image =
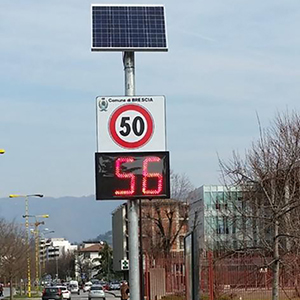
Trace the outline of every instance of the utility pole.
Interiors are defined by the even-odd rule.
[[[28,197],[26,194],[25,199],[25,219],[26,235],[27,257],[27,292],[29,299],[31,296],[31,273],[30,258],[30,254],[29,235],[29,220],[28,213],[29,215],[28,201]]]
[[[169,154],[166,150],[165,109],[165,96],[151,96],[135,97],[135,51],[168,51],[165,26],[164,5],[114,5],[98,4],[92,6],[92,51],[122,51],[125,80],[125,97],[97,97],[97,153],[95,153],[96,168],[96,200],[107,200],[112,199],[127,200],[129,256],[129,272],[130,300],[141,300],[140,281],[139,235],[139,211],[138,200],[152,198],[170,198]],[[155,185],[149,184],[149,177],[155,177]],[[154,163],[156,167],[156,173],[151,172],[150,167]],[[126,181],[130,186],[123,185]]]
[[[139,230],[138,221],[138,202],[135,200],[128,200],[128,210],[129,232],[129,263],[130,261],[129,274],[130,296],[131,300],[140,300],[140,283],[139,250],[139,245],[138,228]],[[123,59],[125,75],[125,96],[135,96],[135,73],[134,52],[126,52],[125,50],[124,54]]]

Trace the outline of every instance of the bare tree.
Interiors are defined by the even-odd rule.
[[[75,277],[75,255],[74,253],[66,252],[68,253],[63,252],[62,256],[55,259],[53,259],[47,262],[46,269],[46,274],[50,274],[53,278],[55,278],[57,273],[59,279],[65,280],[69,280],[67,279],[69,278]]]
[[[27,253],[26,236],[25,231],[14,223],[9,223],[2,219],[0,221],[0,270],[5,276],[9,278],[10,286],[10,299],[13,299],[13,283],[16,277],[20,275],[25,273],[27,268],[26,259],[27,258],[26,253]]]
[[[280,268],[287,267],[287,257],[292,254],[298,254],[299,249],[300,233],[299,227],[300,223],[300,114],[293,112],[278,115],[269,129],[260,130],[260,138],[255,142],[242,158],[234,152],[232,160],[228,163],[221,162],[224,178],[229,186],[237,186],[241,193],[241,198],[232,203],[232,208],[240,219],[236,223],[248,242],[243,245],[243,248],[259,250],[260,254],[272,258],[265,263],[272,268],[273,279],[272,300],[279,300],[279,284]]]
[[[193,186],[190,181],[186,174],[178,174],[171,170],[170,178],[171,186],[171,199],[181,200],[182,201],[186,201],[190,192],[193,190]]]
[[[180,234],[185,235],[187,229],[188,213],[188,206],[186,200],[193,187],[186,175],[182,175],[171,172],[171,191],[172,199],[160,200],[143,201],[142,207],[143,229],[143,234],[145,242],[144,245],[144,249],[154,257],[162,253],[167,257],[177,240],[180,244],[179,238],[182,238]]]
[[[93,265],[89,258],[85,258],[83,253],[77,252],[75,262],[75,268],[79,277],[80,277],[80,280],[83,279],[86,281],[88,281],[92,278],[93,266]]]
[[[182,202],[177,200],[155,200],[143,202],[143,235],[145,240],[144,245],[145,250],[154,257],[162,253],[167,257],[172,248],[181,236],[186,234],[188,215],[188,208],[186,202]]]

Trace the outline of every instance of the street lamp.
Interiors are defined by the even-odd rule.
[[[8,198],[19,198],[17,197],[25,198],[25,218],[26,236],[27,256],[27,291],[28,297],[31,297],[31,279],[30,260],[29,241],[29,231],[28,206],[28,201],[29,197],[38,197],[42,198],[44,196],[41,194],[34,194],[24,195],[12,194],[8,196],[10,197]]]
[[[43,221],[38,221],[38,218],[49,218],[49,216],[48,214],[45,214],[41,215],[23,215],[23,218],[29,217],[28,218],[32,217],[35,218],[35,224],[34,222],[35,230],[34,228],[35,246],[35,258],[36,274],[35,278],[36,284],[36,289],[38,293],[39,280],[40,276],[39,275],[40,264],[39,253],[39,234],[38,227],[39,225],[43,225],[46,223]]]

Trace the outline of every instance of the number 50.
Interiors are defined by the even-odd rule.
[[[142,193],[145,195],[158,195],[161,193],[163,186],[163,178],[162,174],[158,173],[154,173],[148,172],[148,168],[150,163],[157,163],[161,161],[160,157],[155,156],[151,156],[143,159],[142,174],[143,178],[142,179]],[[121,171],[121,167],[123,163],[131,163],[135,161],[133,157],[121,157],[116,160],[115,165],[115,174],[118,178],[123,179],[130,179],[129,190],[115,190],[115,195],[134,195],[136,192],[136,176],[132,173],[125,173]],[[157,178],[157,185],[155,189],[148,189],[148,178]]]

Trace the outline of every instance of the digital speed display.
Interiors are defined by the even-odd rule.
[[[96,167],[96,200],[131,199],[138,199],[145,198],[149,199],[156,198],[170,198],[170,183],[169,160],[169,152],[125,152],[121,153],[95,153]]]

